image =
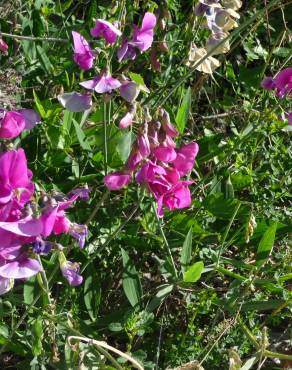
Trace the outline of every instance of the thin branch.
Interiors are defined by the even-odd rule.
[[[7,33],[1,32],[0,35],[5,37],[10,38],[22,40],[35,41],[41,41],[54,42],[69,43],[70,41],[69,39],[65,39],[50,37],[38,37],[28,36],[18,35]]]

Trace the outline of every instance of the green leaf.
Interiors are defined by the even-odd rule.
[[[90,145],[86,139],[86,137],[83,131],[76,120],[74,119],[73,118],[73,123],[77,137],[81,147],[85,150],[91,151],[92,150]]]
[[[220,193],[216,193],[214,194],[210,194],[203,202],[204,207],[217,218],[226,220],[227,219],[229,220],[234,214],[235,210],[238,205],[238,200],[234,198],[225,199],[224,194]],[[242,204],[237,214],[237,217],[248,217],[249,213],[249,208]]]
[[[175,120],[178,128],[178,132],[183,133],[188,120],[189,115],[191,106],[191,89],[189,86],[184,97],[181,105],[178,111]]]
[[[45,51],[40,45],[37,45],[36,47],[37,53],[41,62],[42,65],[45,70],[48,74],[50,74],[52,73],[54,69],[52,64]]]
[[[248,359],[240,369],[241,370],[248,370],[252,368],[252,367],[257,361],[258,360],[257,357],[250,357],[252,358]]]
[[[84,302],[89,315],[93,322],[94,320],[95,322],[97,315],[97,311],[100,301],[101,296],[100,287],[96,280],[96,278],[92,271],[86,279],[84,285]]]
[[[191,259],[192,247],[192,228],[190,228],[186,237],[184,241],[181,253],[181,257],[180,259],[181,265],[181,269],[183,273],[185,272],[187,267],[189,264]]]
[[[35,357],[41,354],[42,350],[42,345],[43,329],[42,322],[41,318],[37,318],[34,322],[32,330],[33,336],[32,351]]]
[[[46,117],[46,112],[42,104],[35,91],[36,90],[33,90],[33,94],[35,103],[38,111],[41,117],[44,118]]]
[[[121,249],[123,265],[124,269],[122,278],[124,291],[130,303],[133,307],[136,307],[140,305],[141,298],[142,294],[142,290],[140,280],[138,274],[134,265],[126,251],[123,249]]]
[[[261,267],[267,260],[272,250],[275,239],[276,232],[277,228],[277,223],[275,222],[266,230],[259,244],[256,257],[256,266]]]
[[[25,304],[29,305],[32,303],[37,292],[38,287],[36,283],[36,278],[35,276],[25,281],[23,289],[23,293],[24,299]]]
[[[191,266],[189,268],[184,274],[183,277],[183,281],[189,283],[193,283],[199,280],[204,269],[204,264],[202,261],[198,261]]]
[[[132,146],[132,133],[130,132],[126,132],[128,133],[123,133],[119,139],[118,138],[117,146],[117,150],[124,164],[126,162],[130,154]]]
[[[234,189],[231,181],[230,176],[229,176],[225,184],[225,197],[226,199],[230,199],[234,198]]]
[[[262,301],[255,301],[247,302],[242,304],[242,310],[243,312],[252,311],[267,311],[274,310],[282,306],[287,301],[280,299],[270,299],[272,300]]]
[[[72,123],[73,116],[73,112],[67,111],[69,110],[64,110],[63,121],[62,127],[64,128],[69,135],[70,131]]]
[[[174,286],[173,284],[166,284],[162,285],[156,294],[152,299],[148,305],[146,309],[149,312],[151,312],[161,304],[173,290]]]
[[[130,72],[129,75],[132,81],[136,82],[138,85],[141,91],[143,91],[147,93],[151,93],[150,92],[146,85],[142,76],[138,74]]]

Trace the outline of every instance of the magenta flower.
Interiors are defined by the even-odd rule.
[[[121,48],[119,48],[117,53],[119,62],[125,59],[132,59],[132,60],[136,58],[136,48],[141,52],[143,52],[150,48],[153,42],[154,33],[154,29],[156,25],[156,18],[153,13],[147,12],[143,17],[141,29],[134,25],[133,36],[132,40],[128,41],[128,39],[124,39],[122,43]]]
[[[133,45],[134,45],[142,52],[150,48],[153,42],[154,33],[154,29],[156,25],[156,18],[154,14],[149,12],[147,12],[144,16],[141,28],[136,28],[138,27],[134,25],[133,39],[132,41]]]
[[[0,38],[0,51],[4,53],[5,54],[7,54],[8,48],[8,46],[2,38]]]
[[[291,94],[292,92],[292,67],[285,69],[278,73],[279,74],[275,77],[274,82],[276,89],[276,94],[281,98]]]
[[[194,166],[194,162],[199,150],[199,148],[198,144],[194,142],[186,145],[177,150],[177,156],[175,160],[174,159],[173,164],[176,169],[180,174],[180,176],[184,176],[188,174]]]
[[[106,186],[109,190],[119,190],[127,185],[131,180],[131,176],[130,174],[119,171],[106,175],[104,179],[104,182]]]
[[[127,161],[127,162],[126,166],[129,171],[134,171],[142,160],[143,160],[143,158],[139,150],[135,149],[131,151],[131,153]]]
[[[143,158],[145,158],[149,156],[151,152],[150,148],[150,144],[148,136],[144,132],[144,134],[138,136],[137,142],[138,144],[138,148],[140,153]]]
[[[158,207],[157,212],[160,217],[162,217],[164,213],[163,210],[163,206],[166,206],[170,210],[186,208],[191,205],[191,196],[190,191],[188,187],[193,181],[180,181],[169,190],[163,194],[158,198]]]
[[[81,112],[89,109],[92,105],[92,97],[90,93],[81,94],[76,92],[73,92],[69,93],[65,93],[57,96],[59,102],[60,102],[63,107],[72,112]]]
[[[24,117],[21,113],[14,111],[7,112],[3,111],[1,113],[2,118],[0,122],[0,138],[5,139],[12,139],[18,136],[25,128],[25,119]]]
[[[95,90],[98,93],[110,93],[121,86],[121,84],[119,80],[113,78],[111,75],[107,74],[103,74],[101,75],[94,78],[94,79],[82,82],[80,85],[87,89],[91,90]]]
[[[153,153],[156,158],[161,161],[168,163],[168,162],[172,162],[176,159],[177,155],[177,154],[174,148],[166,146],[159,146],[154,149],[153,148]]]
[[[71,262],[69,261],[65,261],[65,262],[61,264],[61,270],[63,275],[67,280],[71,286],[78,286],[83,283],[83,278],[80,274],[79,276],[80,268],[80,267],[78,263]]]
[[[34,190],[33,182],[31,181],[32,175],[31,171],[27,167],[27,161],[23,149],[13,150],[1,154],[0,157],[0,220],[6,220],[12,208],[20,209],[22,207],[28,202]]]
[[[95,56],[88,43],[82,35],[77,32],[73,31],[72,32],[73,39],[74,45],[74,53],[73,57],[74,61],[78,64],[81,69],[86,70],[90,69],[93,65],[93,61],[95,58]]]
[[[121,36],[121,31],[117,29],[114,25],[107,21],[101,19],[97,19],[96,22],[95,27],[90,30],[92,36],[95,37],[103,37],[108,44],[114,44],[116,41],[118,36]]]

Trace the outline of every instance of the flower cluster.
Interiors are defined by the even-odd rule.
[[[191,173],[198,150],[198,145],[194,142],[177,149],[174,140],[179,134],[171,123],[167,112],[161,109],[158,115],[158,120],[150,119],[146,120],[134,144],[124,169],[107,175],[103,181],[109,190],[118,190],[128,185],[135,173],[136,182],[147,188],[157,202],[157,213],[162,218],[165,206],[170,210],[189,207],[191,203],[191,196],[189,188],[192,181],[182,178]],[[127,102],[128,111],[119,123],[119,128],[124,129],[132,125],[136,111],[136,105],[135,101],[141,88],[137,83],[128,79],[122,75],[115,77],[111,76],[108,65],[101,73],[92,79],[81,82],[80,85],[86,89],[93,91],[99,94],[110,94],[118,89],[121,97]],[[154,35],[154,30],[157,20],[154,14],[147,12],[144,16],[140,27],[134,25],[130,37],[123,37],[120,46],[117,51],[117,57],[119,62],[126,60],[132,60],[152,46]],[[73,31],[74,51],[73,60],[84,70],[92,69],[98,50],[91,49],[89,44],[80,33]],[[101,19],[97,19],[95,25],[91,30],[92,37],[104,38],[107,45],[115,44],[122,33],[117,27],[117,23],[113,24]],[[69,110],[77,112],[90,108],[92,104],[90,94],[83,94],[72,92],[59,96],[60,103]],[[158,62],[151,52],[151,61],[153,65],[153,58]]]
[[[242,6],[242,2],[239,0],[215,0],[199,0],[199,1],[195,8],[195,14],[198,16],[205,16],[206,22],[205,26],[212,32],[208,39],[205,48],[197,48],[196,46],[192,45],[189,55],[187,65],[191,67],[198,63],[201,59],[205,57],[207,53],[211,51],[214,47],[219,46],[211,54],[215,55],[227,53],[230,49],[229,41],[227,40],[223,42],[224,39],[228,37],[229,31],[239,26],[236,20],[240,18],[240,16],[236,11]],[[207,57],[196,69],[202,72],[210,74],[217,68],[220,66],[220,62],[212,56]]]
[[[292,94],[292,66],[281,71],[274,77],[267,77],[262,81],[261,85],[264,89],[268,90],[272,90],[274,91],[276,96],[282,99],[287,98],[291,98]],[[292,112],[286,113],[285,111],[284,116],[284,117],[288,119],[288,123],[292,126]]]
[[[48,254],[53,247],[59,247],[56,243],[47,240],[49,236],[65,233],[72,235],[78,242],[80,247],[84,246],[87,230],[87,226],[72,223],[66,215],[65,211],[79,198],[88,198],[88,192],[83,189],[74,190],[68,197],[50,196],[43,194],[39,197],[35,190],[35,186],[32,180],[32,173],[28,167],[25,153],[23,149],[11,149],[0,153],[0,295],[12,288],[14,279],[27,279],[43,270],[35,254]],[[5,140],[15,138],[25,129],[30,130],[40,119],[39,115],[31,109],[22,109],[14,111],[0,110],[0,138]],[[72,266],[67,263],[66,271],[62,268],[63,276],[68,277],[68,271]],[[78,281],[82,281],[81,276]],[[76,265],[73,270],[76,271]]]
[[[156,16],[148,11],[143,18],[141,27],[134,25],[131,39],[124,37],[117,51],[117,57],[119,62],[129,59],[132,60],[136,58],[138,53],[142,53],[150,48],[153,42],[154,30],[156,23]],[[119,76],[115,78],[111,75],[108,68],[105,68],[100,74],[89,80],[79,83],[82,87],[88,90],[94,91],[99,94],[110,94],[115,90],[119,89],[121,95],[126,101],[131,103],[137,96],[139,92],[138,84],[125,78],[124,76]],[[84,70],[90,70],[94,65],[94,61],[98,55],[98,49],[91,49],[89,43],[80,33],[73,31],[72,33],[74,45],[74,51],[73,58],[80,68]],[[76,92],[61,94],[58,98],[60,103],[67,109],[74,112],[83,111],[90,108],[92,104],[90,93],[82,94]],[[92,38],[105,38],[105,43],[110,45],[117,42],[118,37],[122,36],[122,32],[113,24],[107,21],[101,19],[97,19],[95,25],[91,30]]]
[[[165,110],[160,109],[158,120],[151,119],[149,122],[145,123],[143,128],[139,134],[128,159],[125,168],[121,171],[108,174],[104,180],[106,187],[111,190],[118,190],[127,185],[131,180],[134,173],[136,182],[145,186],[157,202],[157,212],[160,217],[164,215],[163,207],[167,207],[169,210],[185,208],[190,206],[191,202],[191,194],[188,186],[193,182],[189,180],[182,180],[181,178],[189,174],[192,170],[199,147],[195,142],[185,145],[180,148],[176,148],[176,144],[173,139],[178,136],[178,132],[171,123],[168,114]]]

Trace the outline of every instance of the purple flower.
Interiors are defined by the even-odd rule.
[[[134,24],[133,37],[129,42],[127,38],[124,39],[121,46],[117,52],[119,62],[125,59],[130,59],[132,60],[136,58],[136,52],[135,48],[141,52],[145,51],[150,48],[153,42],[154,33],[154,29],[156,25],[156,16],[152,13],[148,12],[143,16],[142,25],[140,29]]]
[[[276,94],[281,98],[291,94],[292,92],[292,67],[290,67],[285,69],[278,73],[279,74],[275,77],[274,81],[276,88]]]
[[[42,268],[37,260],[24,257],[16,260],[14,260],[5,264],[0,267],[0,276],[4,278],[9,278],[18,279],[29,278],[33,276],[39,272],[42,271]]]
[[[72,32],[73,39],[74,45],[74,53],[73,57],[74,61],[78,64],[81,69],[86,70],[90,69],[93,65],[93,61],[95,58],[95,56],[88,43],[82,35],[77,32],[73,31]]]
[[[53,245],[52,243],[48,241],[44,241],[44,240],[40,238],[36,238],[38,239],[34,242],[33,241],[32,248],[33,252],[37,254],[45,255],[49,254],[51,250]]]
[[[80,225],[76,223],[73,223],[70,225],[69,234],[76,239],[81,249],[82,248],[85,246],[86,237],[88,234],[88,229],[86,225]]]
[[[4,40],[0,37],[0,51],[4,53],[5,54],[7,54],[8,48],[8,46]]]
[[[109,22],[101,19],[97,19],[96,22],[95,27],[91,29],[91,35],[94,37],[103,37],[106,41],[106,43],[111,44],[115,43],[117,39],[118,36],[121,36],[121,31],[119,30],[113,25]]]
[[[83,278],[80,274],[79,276],[80,267],[78,263],[67,261],[66,261],[61,264],[61,270],[63,275],[68,281],[71,286],[78,286],[83,282]]]
[[[111,75],[107,74],[103,74],[101,75],[94,78],[94,79],[82,82],[80,85],[87,89],[91,90],[95,90],[98,93],[110,93],[115,89],[119,88],[121,85],[120,81],[112,77]]]
[[[128,59],[133,60],[135,59],[137,54],[135,48],[131,42],[129,42],[127,38],[125,38],[122,43],[121,47],[119,48],[117,52],[118,60],[120,63],[122,60],[126,60]]]
[[[292,125],[292,112],[288,113],[288,121],[289,125]]]
[[[138,85],[136,82],[132,81],[127,81],[123,83],[122,84],[120,88],[120,94],[127,102],[131,103],[136,99],[139,94],[140,90]]]
[[[261,83],[261,87],[267,90],[273,90],[275,87],[275,83],[273,78],[271,77],[266,77]]]
[[[21,114],[23,117],[25,121],[25,130],[29,130],[33,128],[36,124],[40,123],[41,119],[40,115],[38,113],[31,109],[20,109],[16,111]]]
[[[0,277],[0,295],[2,295],[6,293],[10,290],[11,290],[14,284],[14,279]]]
[[[132,112],[127,112],[124,117],[123,117],[119,123],[119,128],[123,129],[128,127],[132,125],[134,116]]]
[[[92,98],[90,93],[83,94],[75,92],[70,92],[72,93],[65,93],[57,96],[59,102],[60,102],[63,107],[72,112],[80,112],[84,111],[88,109],[92,106]]]

